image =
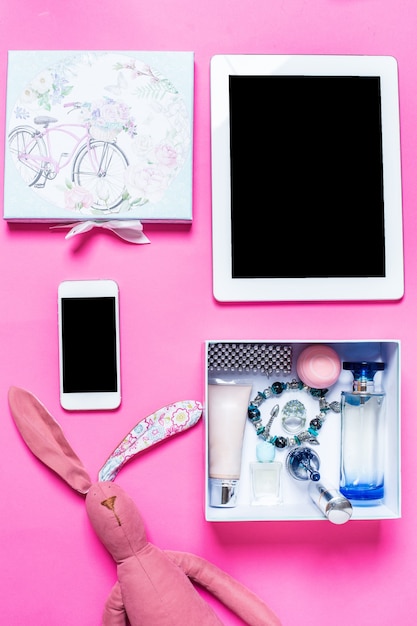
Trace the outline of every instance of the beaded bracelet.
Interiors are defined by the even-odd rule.
[[[258,436],[265,441],[272,444],[279,449],[297,446],[307,443],[314,445],[319,445],[317,438],[329,411],[340,413],[340,403],[336,401],[328,403],[325,397],[328,392],[328,388],[318,389],[309,387],[302,382],[294,379],[290,382],[276,382],[263,391],[259,391],[256,396],[250,403],[248,407],[248,417],[255,428]],[[271,397],[277,397],[286,391],[305,391],[319,401],[319,414],[310,421],[308,429],[300,432],[292,437],[276,436],[270,436],[270,429],[273,421],[277,415],[279,410],[278,405],[274,406],[271,412],[271,416],[266,426],[263,425],[261,413],[259,408],[265,400]],[[294,403],[298,402],[298,405],[293,404],[296,412],[304,408],[300,401],[290,401]],[[303,417],[300,413],[300,423],[304,424]]]

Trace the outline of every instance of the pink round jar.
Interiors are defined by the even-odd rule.
[[[340,374],[341,368],[341,361],[336,351],[327,345],[315,344],[304,349],[298,358],[296,367],[298,375],[302,382],[310,387],[321,389],[331,386],[336,382]]]

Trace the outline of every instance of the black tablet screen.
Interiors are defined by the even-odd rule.
[[[340,76],[281,76],[230,76],[231,215],[232,219],[232,274],[234,278],[373,277],[385,277],[384,212],[380,82],[379,77]]]

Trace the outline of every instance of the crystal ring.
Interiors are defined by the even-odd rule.
[[[319,445],[318,436],[329,411],[340,413],[340,402],[333,401],[329,403],[326,399],[327,389],[321,389],[311,388],[301,381],[294,379],[290,382],[277,381],[262,391],[258,391],[255,397],[249,403],[247,414],[259,438],[272,444],[279,450],[296,446],[300,446],[305,443],[313,445]],[[282,423],[285,430],[293,436],[289,437],[270,434],[272,423],[278,414],[279,406],[275,405],[271,412],[271,416],[267,424],[263,425],[261,412],[259,407],[268,399],[275,398],[288,391],[292,392],[303,391],[319,402],[319,413],[310,421],[307,430],[299,430],[304,427],[306,420],[306,410],[303,404],[297,400],[290,401],[284,406]]]
[[[305,425],[306,421],[306,409],[303,403],[298,400],[294,399],[286,403],[283,409],[282,414],[282,425],[285,431],[291,434],[297,433],[302,430]]]

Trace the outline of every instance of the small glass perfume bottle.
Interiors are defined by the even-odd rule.
[[[282,463],[274,461],[275,455],[275,446],[268,442],[262,441],[257,444],[256,451],[257,462],[250,463],[252,495],[251,502],[252,505],[276,505],[281,502],[280,491]]]
[[[295,479],[304,481],[309,480],[317,483],[320,479],[320,475],[319,471],[320,467],[320,458],[310,447],[297,447],[290,452],[287,457],[286,464],[287,469],[291,477]]]
[[[378,504],[384,496],[384,404],[385,392],[374,390],[374,376],[379,371],[384,371],[385,365],[381,362],[343,362],[343,369],[352,371],[353,377],[353,390],[348,392],[342,392],[341,399],[342,438],[341,443],[341,469],[340,492],[356,504]]]

